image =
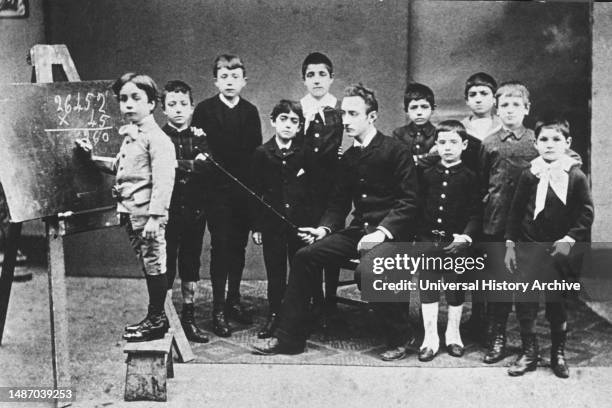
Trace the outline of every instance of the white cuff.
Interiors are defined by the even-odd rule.
[[[389,240],[393,240],[393,236],[390,232],[389,230],[382,226],[378,226],[376,229],[384,233],[384,234]]]
[[[570,249],[575,244],[576,240],[570,236],[568,235],[565,236],[557,241],[558,242],[566,242],[570,245]]]
[[[462,238],[471,245],[473,241],[471,237],[469,235],[465,234],[453,234],[453,237],[456,241],[458,238]]]

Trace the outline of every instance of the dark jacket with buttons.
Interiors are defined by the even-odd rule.
[[[270,140],[256,149],[252,161],[252,173],[253,189],[260,197],[297,226],[308,226],[313,224],[311,208],[311,194],[309,194],[309,176],[305,168],[305,158],[302,138],[294,139],[289,149],[284,152],[279,149],[274,136]],[[286,223],[270,210],[260,203],[253,200],[253,223],[252,230],[260,232],[275,232],[287,227]]]
[[[378,132],[367,147],[362,149],[354,146],[348,149],[341,159],[339,173],[327,209],[320,222],[321,226],[328,227],[332,231],[344,228],[346,217],[354,204],[352,226],[362,226],[367,223],[372,227],[383,226],[398,240],[411,236],[414,231],[417,212],[417,179],[413,159],[408,149],[401,143]]]
[[[312,121],[311,121],[304,136],[304,146],[306,161],[310,174],[313,209],[316,218],[320,218],[327,207],[327,204],[339,166],[339,161],[338,150],[342,143],[343,130],[342,119],[338,110],[330,107],[323,108],[324,122],[318,113]]]
[[[452,234],[468,234],[472,239],[476,239],[481,227],[481,188],[476,174],[462,162],[449,168],[440,162],[424,171],[420,188],[419,201],[421,212],[419,219],[419,235],[424,236],[431,235],[433,230],[444,231],[446,237],[452,239]]]
[[[195,136],[190,127],[180,131],[171,125],[166,124],[162,129],[170,138],[174,146],[177,160],[177,167],[173,191],[170,206],[170,212],[177,211],[184,208],[195,209],[202,209],[206,198],[208,194],[207,184],[207,180],[210,176],[210,163],[206,161],[194,160],[197,155],[201,153],[210,154],[205,134],[202,136]]]
[[[535,220],[533,218],[537,188],[539,180],[529,169],[525,169],[520,176],[509,214],[507,224],[505,238],[517,242],[521,241],[534,242],[553,242],[568,235],[579,242],[587,240],[594,216],[592,199],[587,178],[577,165],[570,168],[566,205],[559,199],[550,186],[548,188],[544,207]]]
[[[431,122],[427,121],[423,126],[418,126],[413,122],[401,127],[395,129],[392,134],[393,138],[403,143],[407,146],[413,157],[415,164],[420,165],[422,160],[428,157],[430,149],[434,146],[436,137],[436,129]]]

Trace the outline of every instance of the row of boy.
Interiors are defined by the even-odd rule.
[[[219,94],[196,107],[192,124],[206,130],[206,137],[193,135],[181,140],[177,132],[189,130],[188,118],[192,102],[189,88],[179,82],[169,83],[164,93],[164,109],[171,122],[164,128],[174,141],[179,164],[166,235],[168,239],[168,270],[173,277],[177,244],[191,256],[178,256],[184,297],[183,322],[190,337],[198,342],[207,340],[193,322],[193,298],[205,221],[202,213],[204,201],[212,239],[211,268],[214,303],[214,332],[223,336],[231,334],[225,315],[249,323],[250,317],[239,302],[239,286],[249,225],[253,225],[253,240],[264,245],[264,257],[268,276],[269,320],[259,334],[263,339],[276,333],[286,279],[286,263],[301,245],[294,232],[264,209],[250,224],[245,193],[224,174],[209,172],[211,178],[185,177],[210,164],[203,160],[191,161],[210,148],[214,160],[240,180],[253,180],[253,187],[273,206],[297,225],[315,225],[325,213],[336,170],[343,123],[350,137],[350,112],[335,110],[336,100],[328,93],[333,77],[332,63],[326,56],[315,52],[305,59],[302,72],[309,95],[301,100],[305,116],[299,104],[283,100],[274,108],[271,117],[276,136],[255,151],[252,162],[249,153],[262,141],[256,109],[238,95],[244,84],[244,67],[236,56],[222,56],[216,59],[214,71]],[[520,83],[508,83],[498,89],[492,77],[479,72],[468,79],[465,97],[474,114],[463,121],[466,126],[454,121],[443,122],[437,132],[428,120],[435,106],[432,90],[420,84],[409,84],[405,97],[405,108],[411,122],[393,133],[411,157],[410,165],[416,167],[420,186],[417,196],[422,201],[418,207],[424,215],[414,232],[426,241],[439,240],[431,235],[435,231],[452,238],[445,250],[453,254],[471,243],[479,230],[481,219],[477,174],[483,177],[488,190],[484,200],[484,241],[500,242],[505,238],[556,241],[554,254],[567,252],[563,242],[583,239],[593,217],[586,178],[566,154],[570,141],[566,122],[553,121],[537,129],[538,139],[563,145],[562,156],[566,173],[573,175],[571,185],[580,184],[582,196],[575,197],[575,188],[559,193],[555,183],[548,182],[552,202],[535,212],[530,207],[512,211],[510,216],[526,225],[535,224],[525,237],[520,228],[503,235],[510,204],[519,175],[540,152],[546,163],[558,163],[559,157],[546,161],[544,148],[536,150],[534,133],[524,128],[522,122],[529,109],[529,93]],[[437,354],[439,341],[436,329],[438,294],[423,294],[423,315],[426,331],[418,358],[427,362]],[[490,307],[492,330],[485,362],[497,362],[504,356],[506,305],[493,303]],[[447,349],[451,355],[459,356],[464,353],[459,331],[463,293],[449,294],[449,325],[446,335]],[[533,328],[524,323],[520,320],[525,349],[510,373],[522,373],[535,367],[532,342]],[[567,374],[563,353],[565,324],[553,326],[554,373]],[[143,322],[125,329],[128,340],[149,339],[148,316]],[[271,352],[296,351],[273,336],[259,351]],[[406,356],[406,344],[395,344],[381,356],[388,361]],[[309,282],[308,299],[320,299],[320,272],[319,278]],[[321,237],[311,229],[301,229],[300,238],[309,243]],[[485,318],[481,303],[476,299],[472,321]],[[184,201],[188,195],[201,195],[203,191],[215,192],[208,197],[196,197],[191,203]],[[376,111],[365,91],[370,110],[364,114],[374,121]],[[228,304],[224,302],[225,280],[229,275]],[[202,185],[184,189],[196,178]],[[545,131],[541,138],[543,128],[556,132],[557,140]],[[387,239],[393,239],[392,234],[379,225]],[[565,322],[562,307],[555,317]],[[319,186],[313,200],[306,194]],[[560,224],[570,227],[554,230],[549,228]],[[364,96],[352,89],[348,96]],[[197,225],[192,236],[184,232]],[[193,275],[183,277],[181,270],[190,271]],[[575,225],[577,212],[581,214],[579,225]],[[499,116],[492,114],[496,101]],[[528,317],[534,321],[532,304]],[[329,275],[338,274],[336,264]],[[531,222],[525,214],[536,215]],[[304,131],[296,138],[303,122]],[[175,102],[183,105],[177,112]],[[249,130],[254,137],[244,137]],[[536,201],[543,200],[539,191]]]

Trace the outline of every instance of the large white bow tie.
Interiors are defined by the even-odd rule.
[[[537,187],[534,214],[534,221],[540,212],[544,209],[548,187],[549,186],[561,201],[566,204],[569,179],[569,169],[578,162],[568,156],[564,156],[560,159],[551,163],[546,162],[541,156],[531,161],[531,171],[539,180]]]

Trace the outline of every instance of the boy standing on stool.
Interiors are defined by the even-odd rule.
[[[196,326],[194,314],[194,300],[197,283],[199,279],[200,259],[206,223],[204,208],[207,191],[204,172],[208,163],[196,159],[201,153],[208,153],[206,137],[201,129],[189,127],[193,111],[193,100],[190,86],[183,81],[176,80],[167,82],[162,93],[162,105],[169,122],[161,129],[167,134],[174,145],[178,164],[170,206],[168,223],[166,228],[168,289],[172,290],[173,283],[176,276],[178,258],[178,270],[181,281],[181,290],[183,301],[181,316],[181,324],[188,340],[200,343],[208,343],[208,338],[204,332]]]
[[[167,136],[155,122],[152,113],[156,106],[159,92],[156,83],[147,75],[128,73],[122,76],[114,83],[112,88],[119,101],[121,113],[129,123],[119,129],[119,134],[125,136],[119,152],[115,158],[109,158],[91,155],[93,148],[89,139],[76,140],[76,144],[101,170],[116,175],[116,183],[112,190],[118,202],[117,209],[120,215],[121,223],[127,230],[132,247],[145,274],[149,296],[149,305],[147,317],[137,324],[126,326],[123,338],[130,342],[148,341],[164,337],[169,325],[163,308],[167,292],[165,228],[175,175],[176,159],[173,145]]]
[[[337,172],[339,161],[339,149],[341,148],[343,132],[342,119],[338,109],[338,99],[328,92],[334,77],[332,61],[325,55],[318,52],[313,52],[304,59],[302,66],[302,77],[308,92],[300,101],[305,116],[304,133],[304,149],[311,183],[312,205],[312,222],[318,222],[325,211]],[[334,298],[340,270],[336,267],[325,266],[326,300],[323,307],[322,284],[320,280],[316,282],[313,291],[313,300],[315,309],[324,307],[329,313],[335,306]]]
[[[245,252],[250,228],[249,205],[250,197],[231,179],[220,171],[211,171],[210,195],[206,209],[211,237],[211,253],[210,270],[213,292],[213,332],[219,336],[228,338],[231,334],[231,329],[227,321],[228,317],[240,323],[252,324],[252,317],[240,302],[240,286],[245,260]],[[198,104],[194,112],[192,125],[203,130],[206,134],[209,147],[213,157],[224,169],[243,182],[250,181],[250,168],[253,152],[262,142],[261,125],[258,110],[254,105],[239,96],[246,83],[245,69],[240,57],[233,55],[225,54],[217,57],[214,62],[213,71],[216,86],[219,90],[218,94]],[[228,287],[226,299],[226,282]]]
[[[301,140],[295,138],[303,122],[302,110],[298,103],[282,99],[274,108],[270,117],[275,134],[269,141],[256,149],[253,160],[253,189],[265,201],[295,225],[307,225],[312,216],[311,211],[308,174],[305,169],[304,150]],[[291,264],[298,249],[304,245],[298,237],[297,232],[270,210],[261,205],[257,205],[255,213],[252,238],[255,244],[259,245],[263,244],[263,252],[268,284],[269,315],[266,324],[257,332],[258,339],[271,337],[278,323],[281,302],[285,291],[287,275],[287,263]]]
[[[539,157],[531,161],[531,166],[521,174],[509,214],[506,231],[506,248],[505,264],[509,272],[531,282],[535,280],[548,281],[561,278],[555,261],[563,262],[576,241],[586,241],[593,219],[593,205],[587,178],[581,170],[578,162],[567,155],[571,140],[568,121],[560,118],[552,118],[537,124],[535,132]],[[539,306],[539,296],[530,293],[531,299],[521,299],[521,294],[517,294],[515,301],[516,312],[520,325],[522,344],[522,353],[507,371],[510,376],[519,376],[536,369],[539,357],[535,331],[535,322]],[[551,367],[555,375],[561,378],[569,378],[569,372],[564,353],[567,329],[567,314],[564,295],[552,292],[546,292],[546,317],[550,323],[552,345],[551,350]],[[547,243],[553,243],[551,249]]]

